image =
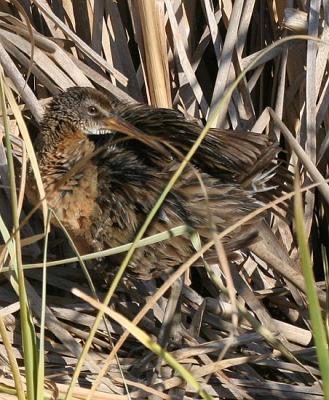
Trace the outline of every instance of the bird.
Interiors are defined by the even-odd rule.
[[[202,127],[200,121],[188,119],[177,110],[160,108],[138,103],[124,103],[90,87],[73,87],[52,98],[47,107],[40,125],[40,130],[34,145],[48,204],[72,237],[81,254],[112,248],[132,241],[183,158],[200,134]],[[266,135],[252,132],[217,129],[210,129],[195,154],[166,198],[144,235],[150,236],[184,224],[190,231],[198,233],[203,244],[213,237],[214,229],[219,232],[239,221],[249,213],[260,208],[282,192],[282,179],[278,171],[279,144]],[[137,249],[128,265],[129,272],[141,279],[148,279],[164,276],[189,258],[195,251],[189,235],[182,235]],[[247,247],[257,236],[257,222],[262,219],[261,214],[223,238],[223,245],[228,255],[234,255],[236,251]],[[217,260],[214,250],[209,250],[205,255],[205,259],[210,262]],[[31,191],[36,189],[31,170],[29,177]],[[117,256],[110,259],[113,266],[120,263],[121,258]]]

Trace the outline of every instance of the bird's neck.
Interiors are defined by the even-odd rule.
[[[67,127],[53,131],[48,130],[55,128],[48,126],[46,131],[42,131],[39,140],[36,145],[36,151],[40,170],[46,188],[53,185],[75,166],[79,163],[83,164],[83,160],[88,158],[93,152],[96,146],[88,138],[85,134],[77,130],[73,130]],[[85,167],[81,164],[81,170]],[[77,174],[82,171],[77,170]]]
[[[71,124],[67,122],[52,116],[53,115],[49,115],[44,117],[40,127],[40,132],[36,142],[36,151],[41,154],[55,148],[67,137],[75,130]]]

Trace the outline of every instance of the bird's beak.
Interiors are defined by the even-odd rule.
[[[158,151],[167,153],[167,151],[163,145],[159,141],[159,139],[152,136],[143,132],[122,118],[116,116],[112,116],[105,119],[103,123],[104,123],[104,128],[112,131],[122,133],[133,139],[139,140],[145,144],[153,148]]]
[[[122,133],[128,135],[129,137],[138,138],[141,134],[144,135],[139,129],[135,127],[131,124],[123,119],[117,116],[112,116],[110,117],[105,119],[104,122],[104,128],[108,129],[112,131]]]

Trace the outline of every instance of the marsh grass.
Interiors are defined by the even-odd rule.
[[[20,166],[14,170],[10,152],[1,151],[2,193],[0,227],[4,244],[1,248],[0,333],[0,361],[3,374],[0,380],[0,398],[24,398],[23,389],[28,399],[57,397],[62,398],[124,399],[129,398],[225,398],[240,399],[265,398],[318,399],[329,394],[327,377],[323,375],[328,366],[328,333],[321,319],[326,308],[326,290],[324,268],[328,263],[328,182],[322,179],[328,176],[328,75],[327,14],[317,1],[310,1],[311,12],[298,1],[299,9],[285,9],[282,1],[225,0],[221,2],[180,0],[116,2],[106,0],[70,2],[37,0],[20,2],[0,0],[0,60],[4,71],[1,82],[4,148],[13,150]],[[73,85],[95,86],[123,101],[144,101],[154,105],[178,108],[189,117],[202,118],[207,125],[165,190],[133,244],[84,257],[73,258],[64,243],[71,242],[52,228],[48,234],[48,210],[33,148],[21,111],[32,135],[48,98]],[[280,156],[294,173],[296,167],[302,179],[302,194],[296,197],[295,218],[280,219],[273,214],[270,220],[271,230],[263,228],[263,242],[222,271],[216,264],[197,271],[189,268],[215,242],[195,244],[196,254],[164,281],[136,282],[125,277],[125,268],[135,247],[187,233],[184,226],[151,238],[142,239],[147,226],[210,126],[252,130],[277,136],[284,150]],[[184,276],[182,315],[184,333],[180,343],[170,343],[167,353],[155,343],[163,319],[169,288],[179,276]],[[98,267],[91,272],[92,285],[75,261],[98,258],[118,251],[127,252],[125,260],[106,288]],[[36,178],[43,218],[22,205],[26,176],[26,153]],[[101,313],[72,295],[73,287],[100,300],[105,304],[93,303]],[[161,376],[152,373],[155,362],[149,350],[163,357]],[[105,311],[112,318],[101,322]],[[284,199],[265,206],[268,210]],[[229,232],[219,232],[219,239]],[[284,200],[295,197],[292,192]],[[234,317],[237,308],[239,319]]]

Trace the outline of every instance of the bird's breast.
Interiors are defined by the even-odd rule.
[[[84,244],[91,243],[90,232],[90,227],[93,221],[95,214],[99,212],[96,200],[98,193],[98,171],[97,167],[93,162],[91,156],[94,151],[95,146],[85,135],[79,132],[69,134],[52,149],[48,150],[47,154],[43,156],[39,165],[46,193],[48,204],[54,211],[61,222],[69,232],[78,244],[79,251],[85,252],[90,250]],[[79,246],[79,243],[83,243],[83,245]]]

